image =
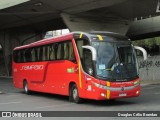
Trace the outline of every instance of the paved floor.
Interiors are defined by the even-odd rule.
[[[99,101],[87,100],[82,104],[77,104],[69,102],[67,97],[56,95],[40,93],[35,92],[30,95],[28,95],[24,94],[23,90],[18,89],[14,88],[12,83],[12,79],[10,79],[0,78],[0,91],[3,92],[0,96],[0,111],[160,111],[160,84],[148,85],[142,86],[141,94],[140,97],[123,99],[119,99],[115,101],[110,102],[108,101]],[[102,119],[104,118],[99,118]]]

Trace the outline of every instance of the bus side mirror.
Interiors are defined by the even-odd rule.
[[[90,46],[82,46],[83,50],[84,48],[90,50],[92,54],[92,60],[95,61],[96,61],[96,55],[97,57],[96,53],[96,49],[94,47]]]
[[[138,46],[134,46],[135,49],[140,50],[143,54],[144,60],[147,60],[147,53],[145,49],[141,47]]]

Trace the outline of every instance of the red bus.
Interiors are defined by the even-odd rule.
[[[99,100],[112,99],[132,97],[136,97],[140,95],[140,82],[138,70],[138,66],[135,52],[134,48],[142,50],[146,60],[146,54],[144,49],[139,47],[133,47],[130,40],[126,37],[116,33],[106,32],[98,32],[93,32],[88,33],[80,32],[76,32],[70,33],[66,35],[51,38],[32,43],[24,46],[16,47],[13,51],[13,76],[14,86],[17,88],[23,89],[27,94],[31,91],[36,91],[40,92],[58,94],[62,95],[69,96],[69,100],[78,103],[82,98],[89,99]]]

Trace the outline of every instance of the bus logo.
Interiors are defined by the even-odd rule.
[[[124,87],[121,87],[121,90],[124,91]]]
[[[22,66],[21,70],[43,70],[44,66],[45,65],[31,65],[29,66],[25,65],[27,66]]]

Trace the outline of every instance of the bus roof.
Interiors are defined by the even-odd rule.
[[[27,48],[39,46],[49,44],[55,42],[57,42],[71,39],[73,38],[73,33],[69,33],[64,35],[58,36],[57,36],[45,39],[38,41],[25,45],[14,48],[14,50],[18,50]]]
[[[88,33],[94,35],[99,35],[112,37],[122,39],[126,39],[124,40],[128,39],[127,40],[129,39],[125,36],[117,33],[112,32],[98,31],[93,31]]]
[[[80,38],[81,34],[83,37],[87,37],[89,38],[93,37],[97,37],[97,35],[106,36],[113,38],[118,38],[114,40],[117,41],[119,40],[128,41],[128,38],[125,36],[121,35],[117,33],[111,32],[97,31],[87,32],[83,32],[77,31],[79,32],[72,32],[64,35],[53,37],[46,39],[45,39],[35,42],[25,45],[14,48],[14,50],[16,50],[28,48],[39,46],[48,44],[52,43],[57,42],[68,40],[73,38],[73,36],[76,38]]]

